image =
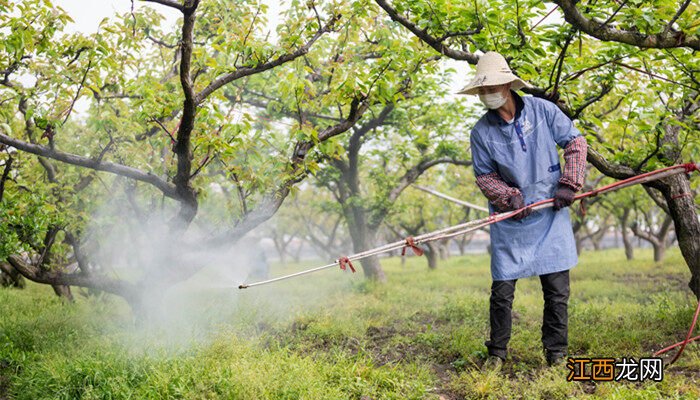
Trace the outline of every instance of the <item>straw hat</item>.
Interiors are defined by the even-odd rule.
[[[489,86],[500,85],[512,82],[512,89],[517,90],[525,87],[530,88],[530,85],[512,73],[505,58],[497,52],[488,52],[480,57],[476,67],[476,74],[472,81],[465,87],[456,94],[478,94],[478,88],[485,86]]]

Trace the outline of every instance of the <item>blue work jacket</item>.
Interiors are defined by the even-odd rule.
[[[516,103],[516,114],[514,120],[509,123],[503,120],[496,111],[488,111],[477,123],[471,133],[471,149],[475,176],[496,172],[509,186],[519,188],[527,205],[553,196],[561,176],[561,164],[557,146],[564,148],[569,142],[580,134],[571,121],[554,103],[534,97],[521,97],[513,92]],[[511,219],[495,223],[490,229],[492,251],[491,268],[493,280],[510,280],[568,270],[578,263],[575,241],[570,220],[569,209],[565,208],[555,212],[552,208],[546,208],[518,221]],[[493,205],[489,203],[490,212],[498,211]]]

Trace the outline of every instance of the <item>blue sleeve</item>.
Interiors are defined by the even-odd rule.
[[[558,145],[561,148],[565,148],[570,141],[575,138],[581,136],[581,134],[570,119],[552,102],[545,100],[540,100],[543,105],[544,111],[553,139]]]
[[[476,177],[497,171],[497,167],[495,162],[491,157],[486,147],[479,136],[476,129],[473,129],[470,135],[470,140],[473,168]]]

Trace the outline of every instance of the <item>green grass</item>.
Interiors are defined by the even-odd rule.
[[[383,260],[389,283],[383,286],[364,282],[361,276],[330,270],[287,281],[240,291],[226,286],[186,288],[162,303],[150,323],[135,323],[124,300],[108,296],[78,297],[77,304],[63,304],[47,287],[31,284],[26,290],[0,289],[0,399],[397,399],[518,398],[700,398],[700,354],[697,344],[690,345],[678,363],[666,369],[663,382],[629,382],[567,383],[567,367],[546,368],[541,352],[540,335],[542,301],[539,281],[534,277],[517,282],[511,356],[501,373],[483,373],[480,368],[485,356],[484,341],[488,333],[488,299],[490,280],[487,256],[467,256],[444,260],[438,270],[428,271],[424,260],[412,256],[402,268],[398,259]],[[573,272],[570,311],[570,354],[579,357],[649,357],[653,351],[683,338],[696,304],[685,284],[690,276],[677,249],[673,249],[662,264],[652,263],[650,251],[637,250],[637,261],[627,262],[622,251],[586,252]],[[311,265],[292,265],[276,273],[300,270]]]

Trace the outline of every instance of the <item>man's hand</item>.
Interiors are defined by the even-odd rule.
[[[575,192],[571,188],[565,185],[560,185],[554,194],[554,198],[553,207],[556,212],[562,208],[570,206],[574,202]]]
[[[525,207],[524,200],[522,194],[518,192],[518,194],[511,196],[509,200],[510,210],[507,211],[514,211]],[[524,209],[518,214],[513,217],[514,220],[518,221],[530,215],[532,210],[529,207]]]

